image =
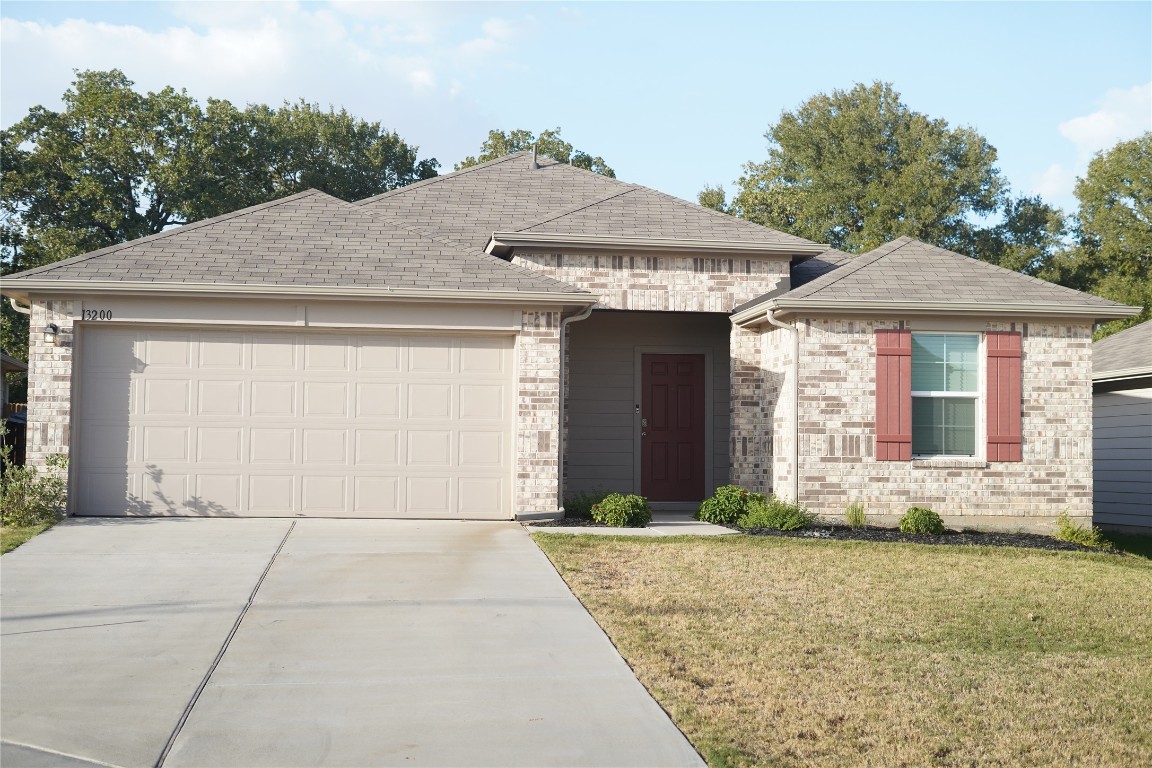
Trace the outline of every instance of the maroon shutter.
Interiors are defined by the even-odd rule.
[[[1021,462],[1022,455],[1022,341],[1020,332],[987,332],[986,337],[987,363],[987,460],[992,461]]]
[[[911,434],[911,353],[911,330],[876,330],[876,460],[881,461],[908,461],[912,457]]]

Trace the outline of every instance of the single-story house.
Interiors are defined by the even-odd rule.
[[[2,292],[31,310],[29,462],[70,452],[73,515],[163,514],[389,516],[508,519],[557,514],[566,493],[597,489],[642,493],[657,507],[689,510],[726,482],[799,500],[821,514],[839,515],[848,501],[863,500],[874,519],[892,519],[911,504],[930,504],[950,523],[1029,527],[1046,524],[1064,509],[1085,520],[1091,516],[1091,336],[1093,324],[1138,311],[904,238],[854,257],[639,186],[521,152],[350,204],[313,190],[7,277]]]
[[[1095,342],[1093,352],[1093,450],[1094,522],[1101,527],[1124,531],[1152,532],[1152,321],[1147,321]]]

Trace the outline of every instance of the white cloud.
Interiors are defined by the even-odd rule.
[[[1108,91],[1100,101],[1098,110],[1086,115],[1075,117],[1059,125],[1059,133],[1075,145],[1081,158],[1087,158],[1099,151],[1110,148],[1119,142],[1132,139],[1152,129],[1152,82],[1128,89],[1113,89]]]
[[[1076,202],[1073,191],[1078,177],[1083,177],[1092,158],[1098,152],[1109,149],[1119,142],[1132,139],[1152,129],[1152,82],[1127,89],[1109,89],[1099,101],[1097,109],[1091,113],[1071,118],[1059,124],[1058,132],[1074,146],[1074,156],[1068,164],[1053,164],[1032,179],[1031,191],[1066,210],[1075,210]]]

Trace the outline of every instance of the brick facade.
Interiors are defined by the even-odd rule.
[[[48,455],[69,453],[72,399],[73,323],[73,301],[37,301],[31,303],[28,383],[27,432],[26,462],[30,466],[44,469]],[[50,323],[59,326],[59,346],[45,340],[43,330]]]
[[[553,311],[525,311],[517,344],[517,382],[514,511],[518,513],[554,512],[558,509],[560,402],[560,313]]]
[[[733,325],[730,340],[731,394],[731,435],[730,439],[731,483],[758,492],[767,492],[769,487],[772,443],[771,406],[776,399],[772,372],[765,367],[763,357],[764,338],[759,332]]]
[[[849,501],[863,501],[868,514],[879,522],[893,522],[911,505],[932,506],[949,524],[1045,530],[1062,510],[1083,523],[1090,522],[1092,512],[1091,327],[1089,323],[989,322],[971,326],[972,331],[1018,330],[1023,333],[1023,462],[997,462],[968,459],[876,461],[874,431],[875,407],[875,329],[900,327],[892,320],[807,318],[800,320],[801,367],[799,399],[800,417],[800,499],[814,511],[829,518],[840,518]],[[788,488],[789,454],[778,438],[773,467],[773,487]],[[916,318],[904,324],[913,330],[958,330]],[[766,334],[788,344],[786,332],[773,329]],[[769,355],[765,365],[780,373]]]
[[[729,312],[735,307],[773,290],[782,282],[789,280],[789,259],[785,257],[703,257],[598,253],[560,253],[518,248],[512,263],[543,272],[556,279],[590,291],[600,297],[597,308],[646,311]]]

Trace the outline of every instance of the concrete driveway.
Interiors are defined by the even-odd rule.
[[[305,766],[450,765],[675,766],[704,764],[518,524],[468,522],[166,518],[168,519],[70,519],[0,559],[0,762],[6,768],[25,766]]]

